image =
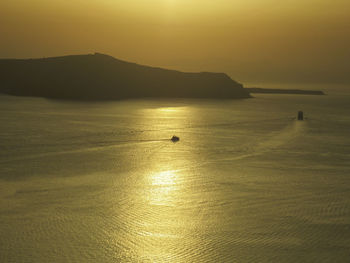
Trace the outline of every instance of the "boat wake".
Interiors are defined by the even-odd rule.
[[[283,147],[287,147],[294,140],[303,134],[305,127],[305,122],[296,121],[292,121],[292,123],[289,123],[286,127],[281,130],[277,132],[273,132],[266,136],[244,146],[244,149],[241,154],[227,158],[221,159],[224,161],[234,161],[261,155],[271,152],[280,150]]]

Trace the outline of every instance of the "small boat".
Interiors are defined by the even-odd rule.
[[[298,120],[304,120],[303,111],[299,111],[298,114]]]
[[[181,139],[180,138],[174,135],[171,139],[171,141],[176,142],[177,142]]]

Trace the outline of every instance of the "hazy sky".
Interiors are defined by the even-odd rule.
[[[118,58],[143,64],[165,67],[187,71],[215,71],[226,72],[233,78],[242,82],[336,81],[350,83],[350,0],[344,0],[0,0],[0,58],[14,58],[41,57],[98,52],[109,54]]]

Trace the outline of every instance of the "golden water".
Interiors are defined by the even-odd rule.
[[[146,100],[119,102],[91,103],[62,102],[31,98],[1,97],[0,166],[0,262],[347,262],[350,257],[350,139],[348,135],[350,128],[349,99],[348,95],[310,96],[261,95],[253,99],[236,101],[186,100]],[[295,121],[296,114],[302,108],[307,118],[304,122]],[[169,140],[175,134],[181,138],[176,144]]]

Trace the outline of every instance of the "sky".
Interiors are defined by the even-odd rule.
[[[0,0],[0,58],[34,58],[100,52],[125,60],[142,64],[186,71],[205,71],[224,72],[240,82],[259,83],[350,83],[350,0],[183,0]]]

